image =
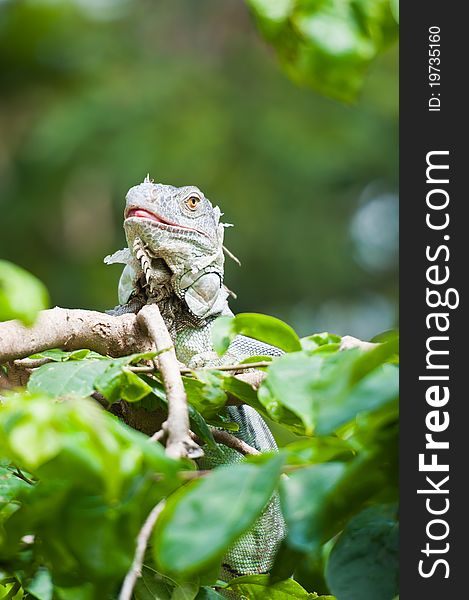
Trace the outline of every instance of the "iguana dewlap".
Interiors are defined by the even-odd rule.
[[[105,258],[106,263],[124,263],[125,267],[119,283],[119,305],[114,313],[136,312],[147,302],[157,302],[163,317],[174,340],[177,359],[190,366],[212,365],[236,363],[250,356],[270,355],[277,356],[282,352],[278,349],[244,336],[237,336],[221,360],[213,351],[211,337],[212,322],[220,315],[232,315],[228,305],[228,290],[223,286],[224,264],[223,243],[224,225],[220,223],[221,211],[211,203],[197,187],[189,186],[179,188],[168,185],[155,184],[147,177],[142,184],[132,187],[127,194],[124,215],[124,226],[128,247]],[[238,540],[224,559],[222,575],[228,578],[244,574],[265,573],[270,569],[276,549],[285,532],[285,526],[276,495],[251,530]],[[228,417],[240,426],[236,435],[258,450],[270,451],[277,448],[271,433],[262,418],[250,406],[226,407]],[[244,457],[234,450],[220,444],[218,453],[208,450],[200,463],[200,468],[210,468],[220,464],[238,462]]]

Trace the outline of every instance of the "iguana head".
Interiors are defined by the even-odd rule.
[[[144,182],[131,188],[127,193],[124,214],[124,228],[129,248],[106,258],[106,262],[124,262],[126,266],[119,285],[119,301],[124,304],[143,277],[147,280],[150,293],[160,285],[170,286],[175,294],[186,302],[189,311],[198,317],[207,317],[222,311],[226,303],[227,294],[223,286],[223,226],[220,222],[221,213],[219,207],[213,207],[201,190],[194,186],[177,187],[154,183],[147,177]]]
[[[189,246],[192,254],[196,253],[210,256],[220,248],[220,236],[222,229],[219,222],[221,213],[218,207],[214,208],[210,202],[196,186],[186,186],[179,188],[169,185],[152,183],[147,177],[144,182],[131,188],[127,194],[124,215],[124,227],[130,248],[136,235],[153,251],[164,251],[168,248],[173,250],[176,242]]]

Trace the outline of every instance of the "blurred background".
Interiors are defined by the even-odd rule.
[[[49,288],[53,304],[102,310],[116,305],[120,266],[104,266],[103,257],[126,245],[121,219],[126,191],[149,174],[155,181],[177,185],[197,184],[224,213],[224,220],[236,226],[226,231],[225,245],[244,263],[241,268],[227,259],[226,284],[239,295],[231,304],[234,312],[264,312],[286,320],[303,335],[324,330],[366,338],[397,325],[398,179],[397,47],[392,46],[372,63],[357,102],[347,105],[295,84],[286,77],[272,48],[263,40],[243,0],[66,0],[0,0],[0,257],[19,264],[37,275]]]

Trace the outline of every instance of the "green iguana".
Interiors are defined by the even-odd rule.
[[[228,306],[228,291],[223,282],[224,268],[223,237],[225,225],[220,222],[221,211],[211,203],[196,186],[178,187],[154,183],[147,177],[142,184],[132,187],[127,194],[124,216],[124,225],[128,246],[105,259],[106,264],[125,263],[118,290],[120,306],[113,310],[114,314],[137,311],[148,302],[156,302],[173,339],[178,360],[191,367],[222,364],[212,347],[211,328],[214,320],[221,315],[233,315]],[[229,579],[235,576],[269,572],[276,550],[285,533],[285,525],[280,509],[278,497],[274,496],[256,523],[228,552],[223,563],[222,577]],[[239,425],[237,436],[260,451],[271,451],[277,448],[271,433],[262,418],[249,406],[231,407],[226,407],[227,417]],[[250,338],[239,335],[234,339],[222,360],[224,364],[235,364],[249,356],[271,355],[278,356],[282,354],[281,350]],[[208,450],[198,462],[201,468],[211,468],[220,464],[237,462],[243,459],[242,455],[230,448],[220,445],[217,452]]]

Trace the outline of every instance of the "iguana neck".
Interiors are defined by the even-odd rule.
[[[188,308],[186,302],[174,291],[172,273],[163,259],[152,257],[150,249],[146,248],[139,238],[135,239],[132,253],[138,263],[138,279],[133,293],[128,304],[138,310],[144,305],[150,303],[157,303],[161,313],[172,336],[175,337],[178,331],[188,326],[200,328],[207,324],[207,320],[193,315]]]

